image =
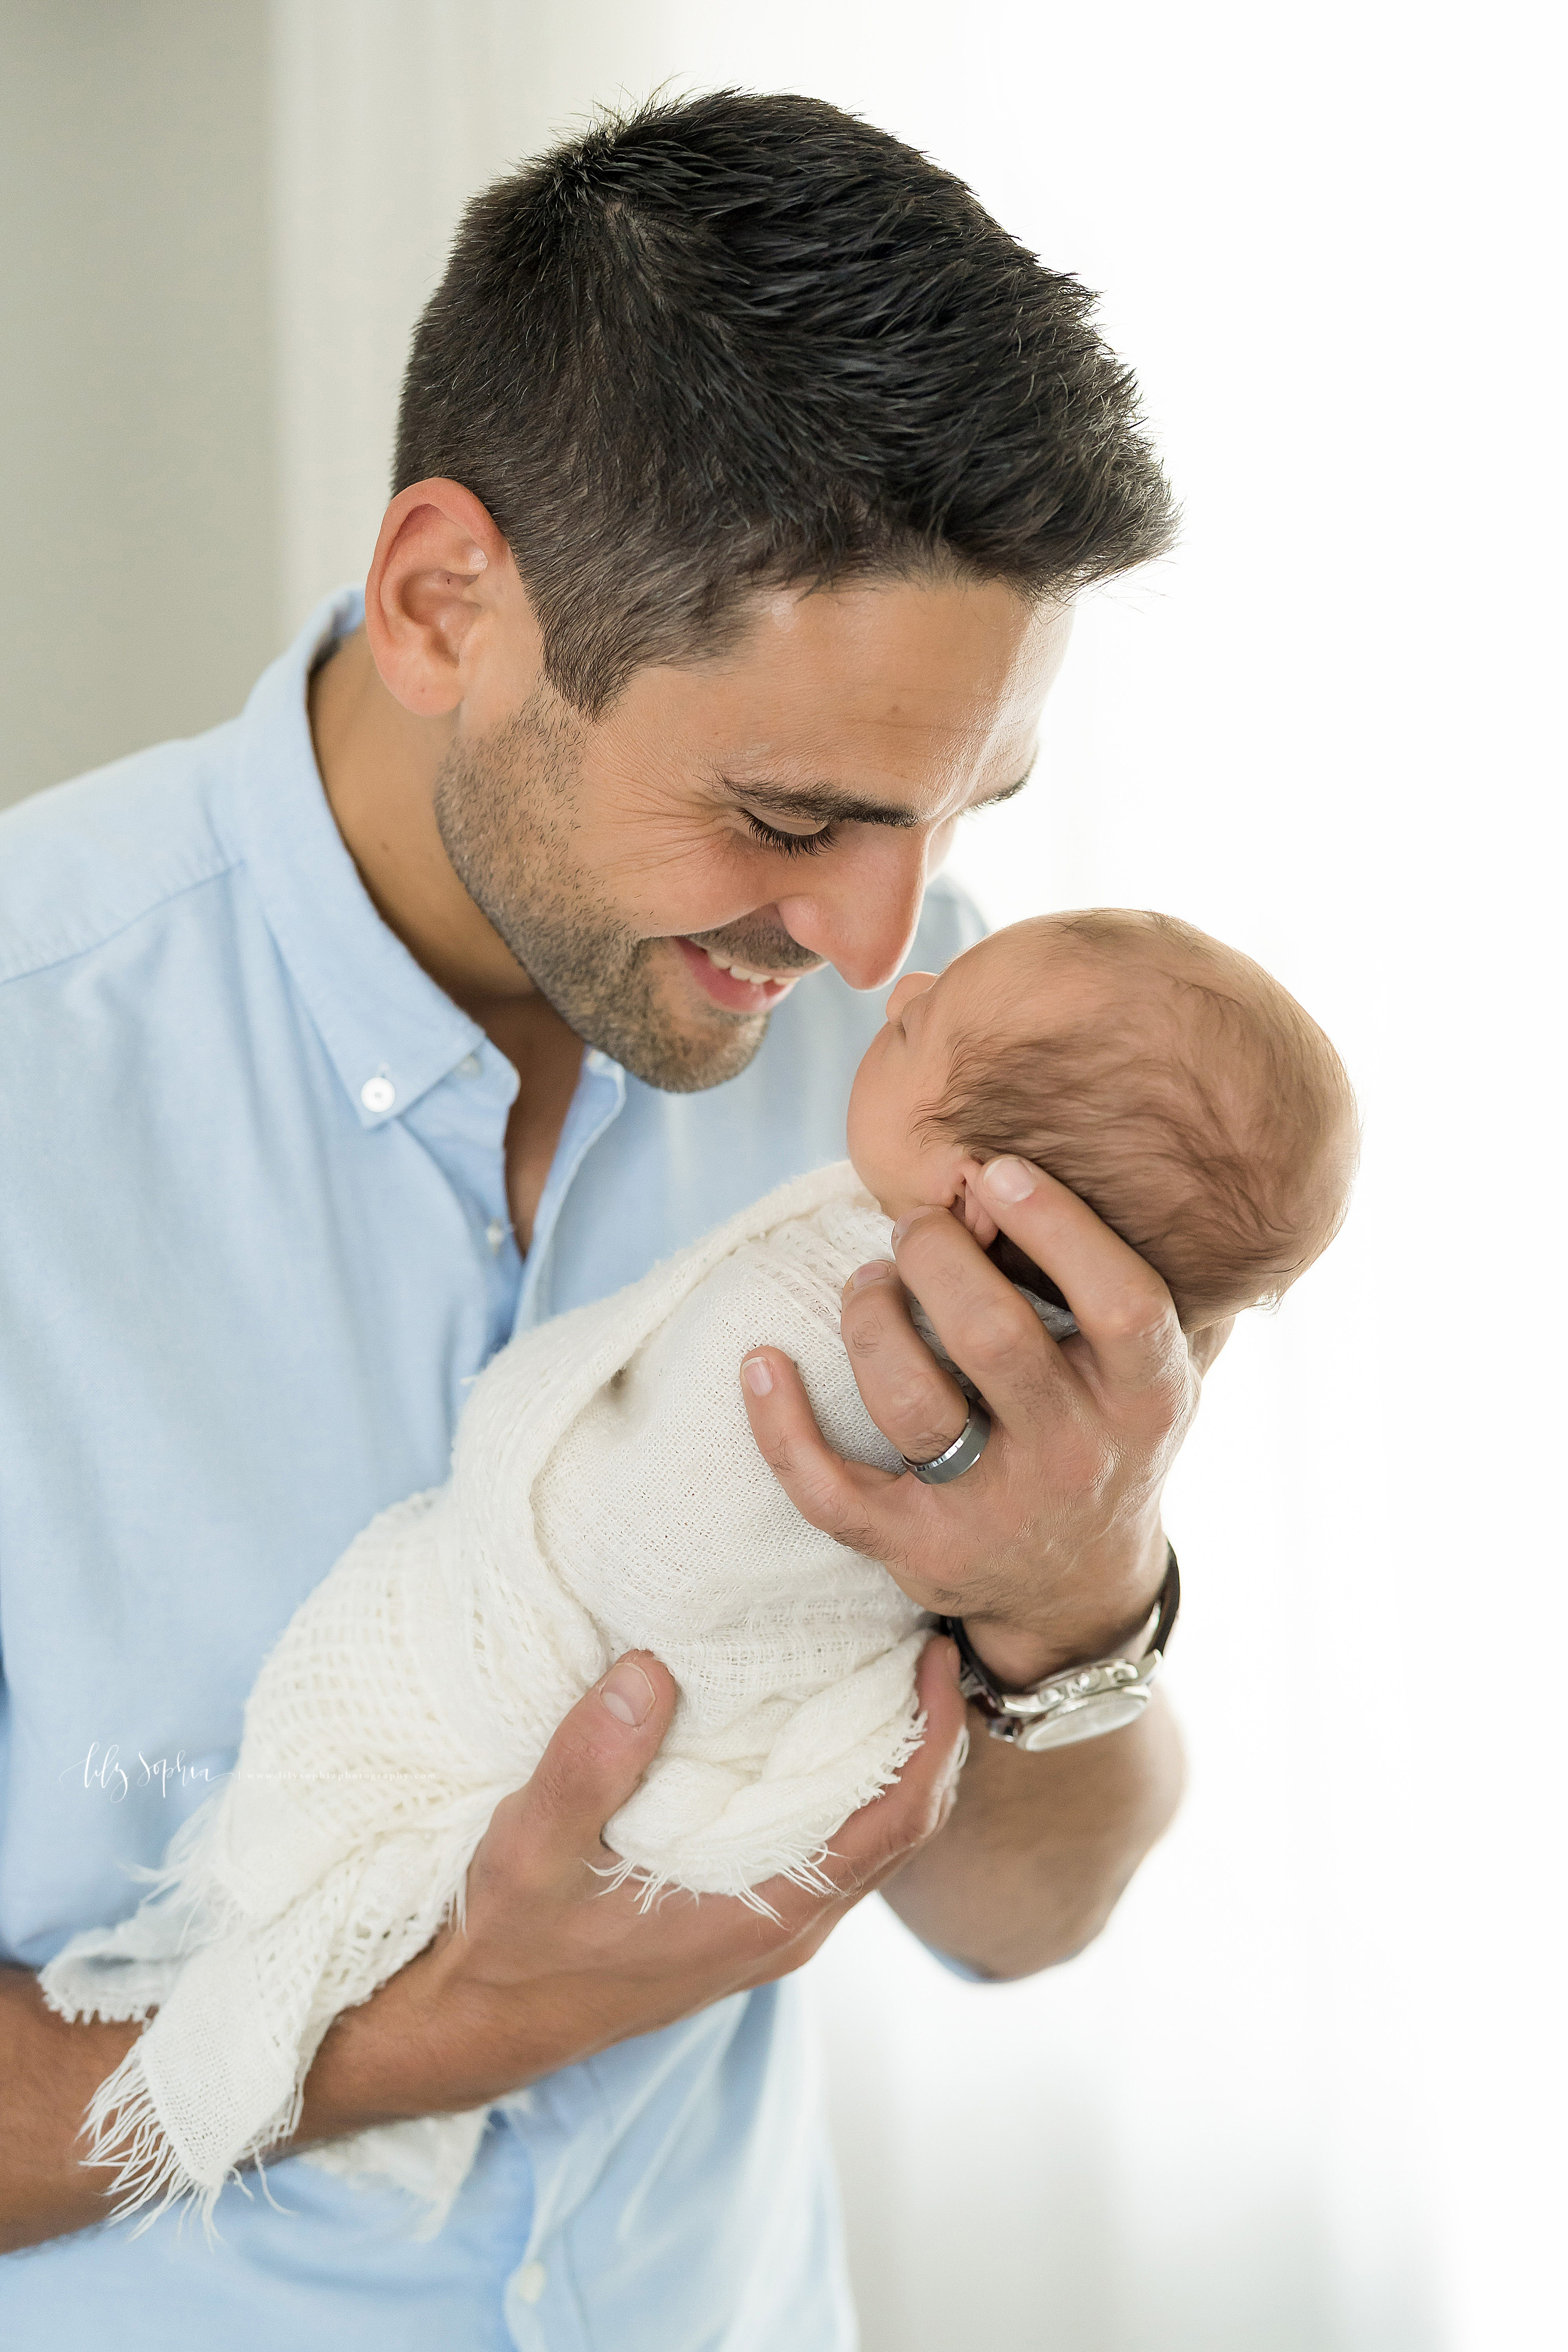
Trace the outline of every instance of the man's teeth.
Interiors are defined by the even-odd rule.
[[[775,981],[777,975],[751,970],[721,955],[710,949],[705,949],[708,959],[715,968],[727,972],[741,982],[752,984],[767,984]]]

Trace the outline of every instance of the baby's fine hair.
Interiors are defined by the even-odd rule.
[[[1119,909],[1094,909],[1036,919],[1043,936],[1115,981],[1105,1002],[1058,1026],[1045,1001],[1037,1024],[1001,1009],[992,1031],[956,1048],[946,1090],[927,1116],[930,1129],[954,1138],[982,1160],[1009,1152],[1037,1162],[1079,1196],[1163,1276],[1189,1329],[1279,1297],[1333,1238],[1345,1212],[1358,1141],[1354,1093],[1332,1045],[1286,990],[1251,960],[1170,915]]]

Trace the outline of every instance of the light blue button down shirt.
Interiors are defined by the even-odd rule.
[[[74,1932],[134,1907],[127,1864],[149,1863],[236,1755],[244,1701],[263,1653],[358,1528],[392,1500],[443,1478],[465,1384],[512,1331],[611,1291],[780,1181],[842,1155],[847,1087],[881,1008],[823,972],[784,1001],[751,1069],[707,1094],[662,1095],[587,1052],[523,1263],[510,1231],[501,1146],[517,1073],[379,921],[328,813],[310,743],[303,686],[316,647],[360,618],[349,593],[325,605],[233,722],[195,741],[163,745],[21,805],[0,824],[0,1958],[37,1967]],[[746,1994],[547,2079],[489,2126],[474,2172],[438,2237],[417,2244],[400,2190],[351,2187],[296,2158],[268,2168],[270,2195],[225,2190],[216,2251],[166,2216],[142,2236],[106,2227],[0,2261],[0,2336],[21,2352],[226,2351],[533,2352],[837,2352],[853,2340],[822,2116],[794,1987]],[[914,961],[938,968],[981,929],[963,897],[939,881],[929,894]]]

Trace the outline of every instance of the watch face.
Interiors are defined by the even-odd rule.
[[[1150,1696],[1146,1685],[1095,1693],[1023,1729],[1016,1744],[1032,1752],[1078,1742],[1124,1727],[1141,1714]]]

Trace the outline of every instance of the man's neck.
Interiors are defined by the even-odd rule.
[[[378,912],[422,966],[454,1000],[483,1023],[479,1005],[516,1003],[535,993],[531,981],[462,885],[445,851],[434,813],[435,782],[452,730],[449,719],[424,719],[404,709],[382,684],[363,627],[345,638],[313,675],[309,688],[309,715],[316,757],[331,814]]]
[[[447,857],[434,814],[434,784],[451,734],[449,720],[419,718],[399,704],[381,681],[363,627],[342,641],[310,680],[308,708],[315,754],[332,816],[378,913],[426,972],[486,1033],[519,1072],[520,1091],[506,1134],[507,1176],[514,1224],[523,1247],[576,1079],[582,1049],[464,887]]]

